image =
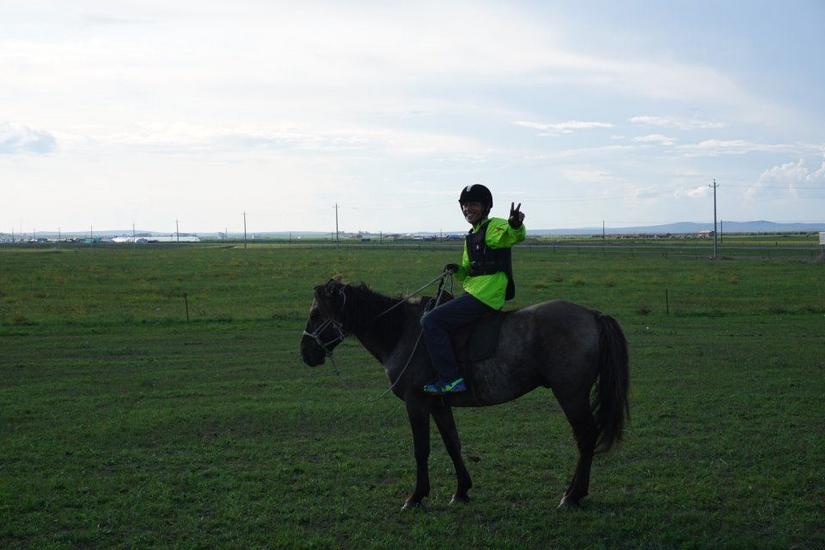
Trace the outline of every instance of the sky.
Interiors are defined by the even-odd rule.
[[[507,217],[511,201],[522,204],[527,228],[619,227],[713,220],[713,180],[717,182],[718,217],[728,221],[824,222],[825,212],[825,1],[745,1],[387,2],[365,1],[314,2],[147,0],[1,1],[0,14],[0,232],[69,231],[132,229],[191,232],[240,231],[246,212],[249,231],[334,231],[336,203],[341,231],[465,231],[457,200],[463,186],[481,182],[494,192],[493,216]]]

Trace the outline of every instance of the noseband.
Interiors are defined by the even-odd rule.
[[[307,336],[314,340],[324,351],[327,356],[331,357],[334,349],[337,345],[345,339],[346,335],[342,324],[332,319],[327,319],[312,332],[303,331],[303,335]],[[322,333],[332,326],[336,334],[329,340],[325,342],[322,337]]]

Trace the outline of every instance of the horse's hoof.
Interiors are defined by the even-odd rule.
[[[465,495],[460,495],[454,494],[449,504],[452,505],[457,503],[464,504],[469,504],[470,501],[469,496]]]
[[[425,512],[427,511],[427,507],[423,501],[414,502],[406,501],[401,508],[402,512],[410,510],[419,510]]]
[[[566,495],[562,497],[562,498],[557,508],[561,510],[566,509],[573,509],[578,508],[579,502],[570,498]]]

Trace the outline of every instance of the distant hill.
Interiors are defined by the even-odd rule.
[[[825,223],[779,223],[761,220],[741,222],[724,221],[718,229],[723,233],[780,233],[825,231]],[[687,234],[713,230],[713,223],[679,222],[670,224],[647,226],[613,228],[609,227],[605,228],[605,234]],[[530,229],[530,235],[602,235],[602,227],[591,227],[589,228],[550,229]]]

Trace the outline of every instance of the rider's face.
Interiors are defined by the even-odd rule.
[[[475,201],[470,202],[465,202],[461,204],[461,209],[466,221],[471,224],[474,225],[480,221],[484,214],[484,206],[481,202]]]

